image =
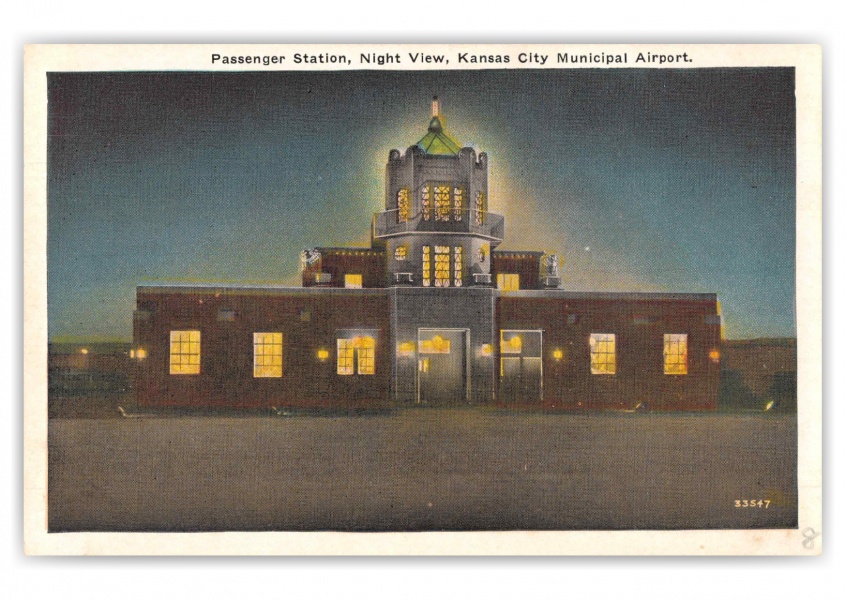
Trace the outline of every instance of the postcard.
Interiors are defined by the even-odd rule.
[[[33,45],[25,49],[25,548],[29,554],[818,555],[822,550],[821,359],[821,50],[809,45],[209,45]]]

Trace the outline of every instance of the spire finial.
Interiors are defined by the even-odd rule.
[[[432,98],[432,117],[440,117],[441,111],[441,106],[440,101],[437,95]]]

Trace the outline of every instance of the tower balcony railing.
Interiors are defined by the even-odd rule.
[[[427,212],[422,211],[405,219],[400,217],[399,211],[395,209],[374,214],[372,224],[373,239],[380,239],[410,233],[435,233],[439,232],[458,233],[465,233],[483,236],[499,243],[504,239],[504,217],[499,214],[471,209],[457,209],[451,208],[436,214],[435,210],[431,209]]]

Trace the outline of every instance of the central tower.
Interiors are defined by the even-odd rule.
[[[384,211],[374,215],[372,231],[373,246],[385,248],[388,286],[451,287],[491,286],[491,252],[504,238],[504,217],[488,212],[488,154],[461,145],[447,130],[439,99],[435,97],[432,102],[432,114],[425,135],[403,153],[395,149],[390,151],[386,170]]]

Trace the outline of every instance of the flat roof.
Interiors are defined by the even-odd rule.
[[[594,292],[572,291],[557,289],[545,289],[543,290],[518,290],[498,293],[499,297],[538,298],[583,300],[589,299],[618,300],[665,301],[675,300],[717,301],[718,297],[715,293],[658,292]]]
[[[596,292],[572,291],[557,289],[533,290],[522,290],[503,292],[490,287],[436,288],[432,287],[400,286],[385,288],[296,287],[271,284],[261,284],[183,283],[164,283],[152,285],[137,285],[137,293],[142,294],[146,293],[151,294],[161,293],[200,294],[219,293],[226,294],[263,294],[299,296],[312,295],[338,296],[343,295],[383,295],[395,290],[426,290],[451,294],[463,292],[467,293],[478,292],[482,290],[496,292],[497,297],[512,298],[542,298],[568,300],[610,300],[661,301],[683,300],[690,301],[716,302],[718,298],[716,293],[652,292]]]

